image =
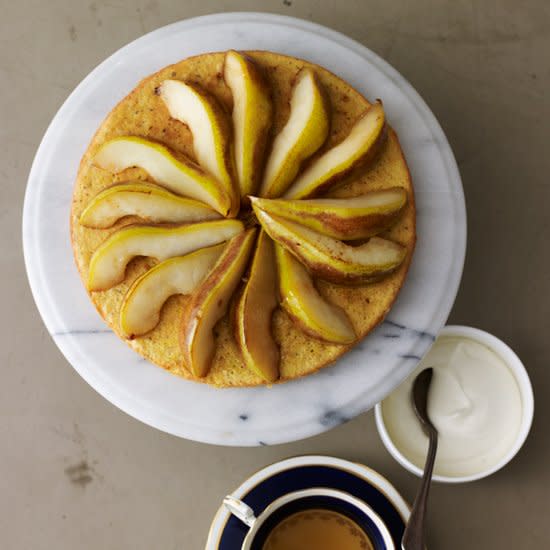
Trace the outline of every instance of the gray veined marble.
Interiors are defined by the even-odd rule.
[[[176,23],[148,34],[120,50],[93,71],[69,97],[48,128],[35,159],[28,183],[24,212],[23,237],[27,270],[35,300],[48,330],[69,362],[98,392],[127,413],[159,429],[194,440],[227,445],[266,445],[296,440],[327,430],[370,408],[394,388],[413,370],[446,320],[457,291],[463,267],[466,238],[466,216],[461,182],[450,147],[433,114],[411,86],[390,66],[366,48],[336,32],[305,21],[275,15],[238,13],[208,16]],[[174,377],[140,358],[107,329],[88,299],[75,267],[70,246],[68,218],[73,183],[79,160],[99,123],[120,98],[130,91],[142,77],[168,64],[197,53],[229,49],[270,49],[320,63],[346,80],[370,98],[382,97],[390,120],[400,137],[415,184],[418,213],[418,243],[409,277],[388,319],[335,365],[302,380],[266,388],[218,390]]]

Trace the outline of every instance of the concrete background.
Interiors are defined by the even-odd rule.
[[[21,208],[30,163],[47,125],[68,94],[89,71],[111,53],[143,33],[184,18],[220,11],[265,10],[309,19],[344,32],[384,57],[414,85],[438,117],[455,151],[464,182],[469,214],[469,243],[463,282],[450,321],[485,328],[507,341],[523,359],[533,380],[537,411],[532,433],[523,451],[506,469],[486,480],[462,486],[434,486],[430,514],[430,548],[450,550],[500,548],[542,549],[550,546],[547,517],[550,504],[550,443],[546,421],[550,416],[550,341],[548,337],[549,291],[550,192],[549,171],[550,6],[546,1],[384,0],[341,0],[337,3],[311,0],[231,1],[139,1],[121,0],[80,2],[68,0],[0,2],[0,174],[1,296],[0,344],[2,377],[0,387],[0,544],[3,549],[202,549],[210,521],[222,497],[251,472],[281,458],[302,453],[324,453],[364,462],[388,477],[409,500],[414,494],[418,480],[399,467],[381,446],[371,412],[323,435],[297,443],[270,448],[242,449],[213,447],[177,439],[149,428],[121,413],[93,391],[65,361],[45,331],[32,299],[24,271],[20,238]]]

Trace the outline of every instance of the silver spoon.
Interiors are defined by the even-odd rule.
[[[429,447],[421,484],[415,499],[409,519],[401,543],[401,550],[425,550],[425,521],[427,506],[427,502],[437,449],[438,433],[428,417],[427,408],[428,395],[434,369],[428,368],[419,373],[413,382],[412,397],[414,411],[429,439]]]

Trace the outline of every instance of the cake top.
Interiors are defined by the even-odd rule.
[[[178,374],[222,386],[268,383],[303,376],[329,363],[370,331],[386,314],[404,280],[414,245],[414,202],[409,175],[395,133],[388,127],[381,101],[371,104],[348,85],[318,65],[268,52],[230,52],[191,57],[146,79],[111,112],[98,131],[83,158],[76,185],[72,213],[72,236],[77,264],[95,305],[112,328],[146,358]]]

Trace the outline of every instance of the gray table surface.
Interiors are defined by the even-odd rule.
[[[24,271],[20,238],[21,208],[30,163],[48,123],[72,89],[97,64],[120,47],[144,33],[180,19],[217,11],[264,10],[300,17],[333,27],[366,45],[392,63],[420,92],[441,122],[455,152],[465,186],[469,220],[468,250],[463,282],[449,322],[485,328],[508,342],[525,361],[535,389],[536,415],[530,438],[519,456],[501,472],[485,480],[463,486],[434,486],[430,514],[430,548],[451,550],[501,548],[542,549],[550,546],[547,516],[550,503],[550,439],[543,420],[550,417],[550,340],[548,333],[550,256],[549,175],[550,6],[546,1],[364,0],[331,2],[318,0],[222,1],[41,0],[22,2],[0,1],[0,172],[1,298],[0,341],[2,376],[0,387],[0,548],[10,549],[201,549],[220,498],[256,469],[281,458],[304,453],[330,454],[366,463],[388,477],[408,500],[412,499],[418,480],[395,463],[380,443],[371,412],[316,438],[276,447],[244,449],[207,446],[165,435],[124,415],[93,391],[64,360],[45,330],[33,302]]]

